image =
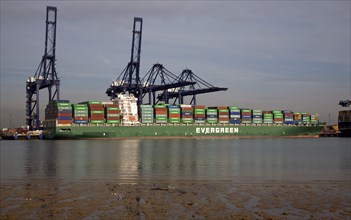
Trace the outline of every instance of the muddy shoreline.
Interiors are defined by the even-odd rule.
[[[29,182],[13,181],[1,182],[1,219],[351,219],[351,183],[347,181],[268,181],[252,183],[243,181],[167,181],[128,183],[88,181],[65,182],[41,180],[34,180]]]

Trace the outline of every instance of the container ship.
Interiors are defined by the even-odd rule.
[[[222,106],[210,107],[195,105],[196,106],[183,104],[179,105],[161,104],[151,105],[137,105],[137,99],[132,95],[126,95],[120,94],[113,102],[91,101],[87,101],[76,104],[72,104],[67,100],[52,101],[46,107],[43,133],[45,138],[50,139],[71,139],[94,138],[118,138],[151,137],[157,138],[162,137],[245,137],[278,136],[318,137],[322,127],[320,126],[317,114],[313,115],[306,113],[299,113],[288,110],[270,110],[268,111],[256,109],[240,108],[236,106]]]

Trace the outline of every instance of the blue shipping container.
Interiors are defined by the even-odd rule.
[[[181,108],[179,106],[175,105],[169,105],[168,108]]]
[[[58,120],[72,120],[72,117],[70,116],[62,116],[58,117]]]
[[[88,124],[88,121],[86,120],[74,120],[73,123],[78,124]]]
[[[235,120],[233,119],[232,119],[228,121],[230,122],[228,123],[233,124],[240,124],[241,123],[240,119]]]

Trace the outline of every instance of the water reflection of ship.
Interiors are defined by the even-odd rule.
[[[23,188],[25,192],[26,196],[25,200],[30,202],[36,194],[36,189],[37,191],[40,185],[40,191],[47,191],[52,197],[57,197],[59,189],[59,184],[60,180],[58,172],[59,171],[58,160],[58,156],[59,152],[55,142],[52,142],[51,146],[48,147],[44,141],[37,142],[27,141],[25,147],[26,151],[25,155],[26,155],[25,159],[23,180]]]

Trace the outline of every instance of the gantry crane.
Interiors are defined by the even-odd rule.
[[[34,76],[29,78],[26,83],[26,122],[31,130],[40,128],[39,97],[39,91],[46,88],[48,89],[49,97],[49,102],[55,99],[59,100],[59,91],[60,81],[57,75],[55,66],[56,58],[55,54],[56,50],[56,35],[57,13],[57,7],[47,6],[46,15],[45,47],[44,54],[42,58],[41,62]],[[52,87],[55,87],[53,92]]]
[[[169,100],[175,98],[174,104],[178,98],[179,104],[183,104],[184,96],[192,95],[193,98],[190,104],[196,104],[196,95],[212,92],[227,90],[227,88],[220,88],[214,86],[197,76],[189,69],[184,70],[178,77],[169,71],[161,64],[154,64],[153,66],[141,80],[140,77],[140,61],[141,49],[142,27],[143,22],[142,18],[134,17],[133,34],[131,55],[131,59],[127,66],[107,90],[106,94],[112,99],[116,98],[119,93],[128,93],[133,95],[138,98],[137,105],[141,105],[143,103],[143,99],[148,93],[149,99],[149,104],[154,104],[162,101],[169,104]],[[156,99],[156,92],[160,92],[159,93]]]
[[[339,102],[339,106],[340,105],[343,107],[350,107],[351,105],[351,99],[347,100],[342,100]]]
[[[166,98],[166,95],[168,99],[175,98],[174,103],[178,100],[179,105],[184,103],[184,97],[187,96],[192,96],[192,98],[190,102],[190,104],[196,105],[196,95],[220,91],[225,91],[229,88],[223,88],[214,86],[211,84],[207,82],[195,74],[189,69],[184,69],[177,79],[182,80],[180,81],[194,82],[194,84],[188,86],[188,89],[186,86],[181,87],[181,88],[174,91],[168,91],[163,93],[158,96],[158,99],[162,100]]]
[[[140,62],[141,46],[142,32],[143,18],[134,17],[133,31],[131,57],[130,61],[127,66],[118,77],[111,85],[107,90],[106,94],[112,99],[116,98],[119,93],[124,93],[128,92],[128,93],[133,95],[138,98],[138,105],[142,104],[142,85],[140,79]]]
[[[153,66],[142,79],[143,85],[143,99],[146,94],[150,95],[149,96],[149,104],[156,104],[160,101],[163,101],[168,104],[169,103],[169,99],[167,95],[168,91],[172,91],[176,90],[181,87],[195,84],[195,82],[184,81],[174,74],[168,70],[161,64],[158,63],[153,65]],[[157,99],[156,101],[156,92],[158,92],[162,90],[165,94],[163,100]]]

